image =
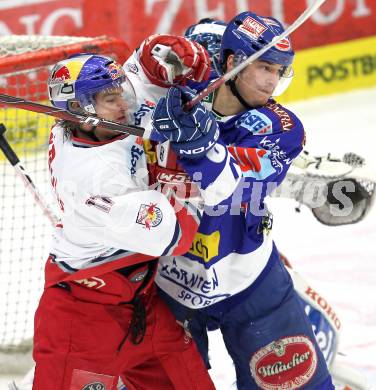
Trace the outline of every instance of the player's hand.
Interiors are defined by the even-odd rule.
[[[181,83],[189,79],[199,82],[208,80],[210,73],[210,58],[207,52],[202,46],[183,37],[163,34],[153,35],[142,42],[139,52],[139,61],[145,73],[152,82],[160,86],[169,86]]]
[[[166,97],[160,99],[153,114],[153,128],[167,140],[171,141],[171,144],[174,150],[180,157],[193,158],[199,158],[206,154],[215,144],[219,136],[219,130],[218,125],[212,113],[207,110],[201,103],[196,104],[190,111],[185,112],[182,105],[193,97],[192,91],[187,87],[171,87],[168,91]]]

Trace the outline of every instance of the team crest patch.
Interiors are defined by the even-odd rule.
[[[163,218],[162,211],[155,205],[157,204],[150,203],[149,205],[143,204],[141,204],[139,211],[137,216],[136,223],[143,225],[149,230],[153,227],[154,227],[158,226],[161,222]]]
[[[310,381],[316,371],[317,365],[317,355],[313,344],[307,336],[292,336],[277,340],[258,350],[252,357],[250,364],[251,373],[257,384],[261,388],[265,390],[292,389],[297,389],[302,387]]]

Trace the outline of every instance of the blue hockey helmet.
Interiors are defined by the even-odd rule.
[[[284,32],[284,27],[279,21],[272,17],[265,17],[257,15],[251,12],[242,12],[231,20],[223,34],[219,60],[222,67],[225,62],[227,57],[230,53],[235,55],[239,61],[253,54],[272,41],[274,37],[278,36]],[[261,55],[260,59],[287,67],[292,64],[294,57],[294,52],[290,41],[288,36]]]
[[[71,101],[77,101],[82,109],[90,113],[95,114],[95,95],[100,92],[120,87],[128,81],[128,88],[132,88],[127,78],[121,65],[117,63],[110,57],[100,55],[84,54],[76,54],[68,59],[60,61],[53,67],[48,80],[48,89],[50,101],[56,107],[71,111]]]
[[[211,59],[218,59],[221,45],[222,37],[227,25],[226,23],[220,20],[209,18],[204,18],[197,23],[192,25],[185,30],[184,36],[193,41],[197,42],[206,48],[209,54]]]

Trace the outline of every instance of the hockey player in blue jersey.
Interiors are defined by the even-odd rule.
[[[304,150],[293,162],[283,182],[272,195],[274,196],[294,199],[300,203],[308,206],[317,220],[326,225],[335,226],[360,222],[365,218],[372,207],[375,196],[375,191],[374,176],[363,158],[353,153],[346,153],[341,158],[333,157],[330,153],[316,158]],[[326,310],[316,302],[323,299],[292,267],[284,255],[280,255],[292,277],[295,289],[298,293],[312,326],[315,335],[331,374],[345,387],[347,382],[338,371],[337,356],[339,345],[340,322],[336,314],[324,299]],[[210,55],[213,65],[210,79],[214,79],[220,76],[218,62],[222,37],[227,24],[222,21],[209,18],[205,18],[187,28],[184,34],[187,38],[203,45]],[[331,208],[339,204],[338,196],[347,196],[348,206],[342,205],[343,214],[333,214]],[[323,202],[319,205],[313,200],[318,198],[317,187],[312,186],[313,181],[324,183],[323,176],[327,185],[322,187],[320,197]],[[190,81],[189,85],[200,90],[210,82],[197,83]],[[335,194],[334,188],[343,188],[345,182],[349,190]],[[351,370],[346,370],[352,381]]]
[[[264,54],[215,92],[207,104],[217,116],[221,132],[217,145],[207,154],[204,173],[202,160],[198,160],[194,171],[184,165],[184,160],[177,161],[206,191],[211,192],[210,163],[224,165],[229,156],[234,178],[241,175],[241,181],[234,189],[226,177],[222,177],[223,199],[220,207],[212,208],[208,204],[190,251],[183,256],[161,257],[156,281],[164,298],[179,321],[183,323],[193,336],[203,356],[207,358],[207,327],[219,327],[230,355],[234,361],[239,389],[278,389],[283,388],[332,389],[333,385],[323,357],[288,273],[282,264],[271,236],[272,219],[264,204],[264,197],[283,180],[292,161],[301,152],[304,141],[304,127],[294,114],[270,98],[276,89],[290,77],[294,53],[289,39],[285,39]],[[227,26],[222,39],[219,63],[225,73],[269,42],[284,29],[276,19],[246,12],[238,15]],[[154,127],[172,141],[177,137],[176,123],[183,123],[184,113],[181,109],[181,100],[187,99],[188,92],[173,87],[165,98],[160,100],[154,114]],[[164,146],[161,165],[173,169],[167,148],[171,147],[179,157],[186,152],[172,143]]]

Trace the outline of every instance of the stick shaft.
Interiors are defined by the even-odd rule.
[[[4,105],[15,108],[22,109],[47,115],[63,120],[66,120],[79,123],[84,123],[95,126],[100,129],[112,130],[124,134],[129,134],[141,137],[145,137],[145,129],[137,126],[127,125],[101,119],[97,117],[85,116],[77,114],[74,114],[62,109],[43,104],[37,103],[20,98],[4,94],[0,94],[0,105]]]

